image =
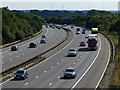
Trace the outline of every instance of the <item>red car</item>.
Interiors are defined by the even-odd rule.
[[[80,46],[86,46],[86,43],[84,42],[80,42]]]

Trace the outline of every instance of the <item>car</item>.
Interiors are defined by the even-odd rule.
[[[48,25],[44,25],[46,26],[47,29],[48,27]]]
[[[77,28],[77,31],[80,31],[80,28]]]
[[[46,35],[42,35],[42,38],[46,38]]]
[[[68,56],[76,56],[77,54],[76,50],[74,49],[70,49],[68,53]]]
[[[82,34],[85,34],[85,31],[82,31]]]
[[[61,29],[59,26],[58,29]]]
[[[17,51],[18,50],[18,46],[12,46],[11,49],[11,51]]]
[[[49,25],[49,27],[52,27],[52,25]]]
[[[14,79],[24,79],[28,78],[28,71],[26,70],[17,70],[15,74],[14,75]]]
[[[80,31],[76,31],[76,34],[80,34]]]
[[[76,73],[76,69],[74,68],[67,68],[64,72],[64,78],[74,78],[78,75]]]
[[[36,46],[35,42],[31,42],[29,45],[29,48],[35,48],[37,45]]]
[[[66,24],[62,25],[65,27],[68,25]]]
[[[86,46],[86,43],[84,42],[80,42],[80,46]]]
[[[41,39],[40,42],[41,43],[46,43],[46,40],[45,39]]]
[[[55,27],[52,27],[53,30]]]
[[[73,26],[70,27],[73,28]]]

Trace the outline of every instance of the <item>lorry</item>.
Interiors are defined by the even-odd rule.
[[[92,34],[98,34],[98,28],[92,28],[91,33]]]
[[[88,46],[88,50],[97,50],[98,44],[97,46],[98,40],[98,39],[97,35],[93,34],[92,34],[88,36],[88,42],[87,40]]]

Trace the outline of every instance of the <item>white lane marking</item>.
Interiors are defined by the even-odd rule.
[[[106,71],[110,60],[111,51],[110,48],[110,44],[109,46],[109,56],[106,66],[100,79],[95,88],[97,88],[95,90],[97,89],[104,75]],[[107,42],[109,43],[108,40]]]
[[[53,68],[53,66],[50,67]]]
[[[73,85],[71,90],[73,90],[76,86],[82,79],[90,69],[94,63],[96,61],[99,54],[101,50],[101,41],[99,37],[98,37],[100,41],[100,47],[98,51],[96,56],[93,61],[84,73],[78,80],[74,85]]]
[[[28,85],[28,81],[27,83],[24,84],[27,85]]]
[[[23,55],[25,55],[24,53]]]
[[[30,70],[39,65],[45,62],[54,56],[62,51],[70,45],[73,41],[75,37],[75,34],[74,36],[70,43],[68,44],[63,48],[59,51],[48,58],[40,63],[28,69],[29,70]]]
[[[68,44],[63,48],[59,51],[48,58],[40,63],[28,69],[28,71],[43,63],[45,62],[54,56],[62,51],[66,48],[72,43],[75,38],[75,34],[73,34],[74,36],[70,42],[69,44]],[[1,85],[9,81],[15,77],[13,77],[9,79],[2,83],[0,83],[0,85]],[[30,53],[29,50],[28,53]]]
[[[85,53],[81,54],[84,55],[84,54]]]
[[[17,58],[19,57],[18,55]]]
[[[14,77],[11,77],[11,78],[1,83],[0,84],[0,85],[4,84],[12,79],[14,79]],[[36,64],[35,66],[29,69],[27,70],[29,70],[37,66]],[[9,51],[9,50],[6,51],[2,53],[3,54]],[[29,51],[26,53],[31,53]],[[28,46],[27,48],[29,48]],[[48,30],[47,29],[47,31],[48,31]],[[5,57],[5,56],[4,55],[4,57]],[[47,61],[47,60],[46,59],[46,61]],[[41,64],[41,63],[40,62],[40,64]],[[38,65],[39,65],[39,64],[38,63]]]
[[[63,62],[63,59],[62,60]]]
[[[53,85],[51,84],[53,83],[49,83],[49,86]]]
[[[76,64],[75,62],[74,64]]]
[[[13,58],[8,59],[11,61],[12,59]]]
[[[43,71],[46,72],[48,71]]]
[[[60,62],[56,63],[59,64],[59,63]]]
[[[56,77],[59,78],[60,78],[60,76]]]
[[[34,77],[37,78],[38,78],[38,76]]]
[[[80,57],[82,57],[81,55]]]
[[[81,59],[76,59],[79,61]]]

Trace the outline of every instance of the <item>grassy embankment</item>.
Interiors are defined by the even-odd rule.
[[[115,69],[113,73],[112,79],[111,80],[110,85],[120,85],[120,44],[118,44],[118,37],[117,33],[112,33],[114,32],[110,33],[106,32],[106,33],[113,41],[115,45],[116,54],[115,59],[116,60],[112,61],[116,63]]]

